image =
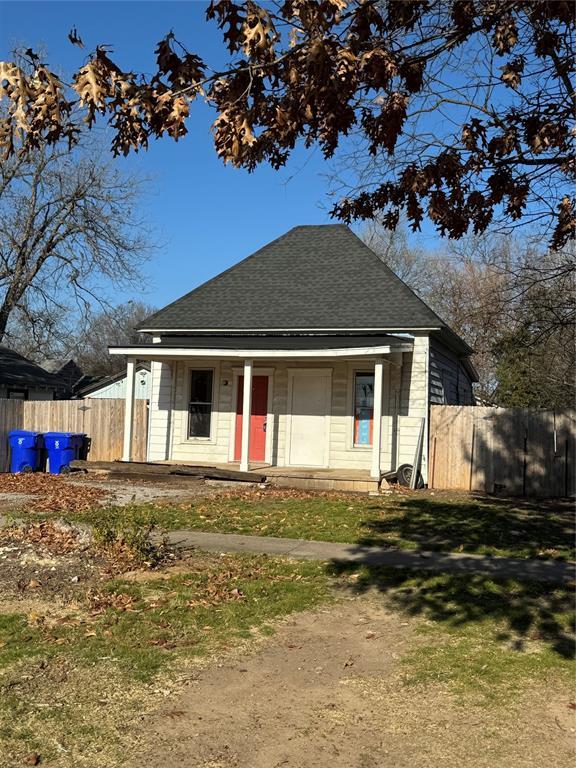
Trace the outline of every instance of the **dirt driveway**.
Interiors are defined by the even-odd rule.
[[[16,515],[20,512],[52,513],[57,512],[64,513],[86,511],[99,506],[123,506],[131,504],[145,504],[149,502],[181,502],[201,497],[209,497],[227,489],[229,483],[216,481],[200,481],[183,478],[164,480],[156,478],[152,480],[111,479],[105,474],[93,474],[51,475],[42,473],[26,474],[12,474],[0,473],[0,515]]]
[[[414,768],[508,766],[515,768],[543,766],[562,768],[573,765],[575,712],[567,706],[567,691],[533,689],[518,698],[504,710],[457,702],[443,685],[404,686],[401,658],[409,648],[426,641],[413,624],[386,610],[376,594],[346,599],[324,610],[300,614],[287,620],[274,637],[250,655],[221,661],[198,672],[185,693],[145,721],[137,738],[141,745],[131,765],[152,768],[377,768]]]

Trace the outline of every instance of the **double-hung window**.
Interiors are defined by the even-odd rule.
[[[214,374],[213,370],[198,370],[190,370],[190,393],[188,427],[188,438],[209,438],[211,434],[211,425],[213,406],[213,384]]]
[[[354,446],[372,446],[373,428],[374,388],[374,374],[369,372],[356,372],[354,375]]]

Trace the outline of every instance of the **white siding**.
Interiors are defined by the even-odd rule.
[[[178,461],[189,462],[211,462],[224,463],[229,460],[229,443],[231,432],[231,410],[233,383],[232,365],[229,361],[217,362],[204,360],[192,361],[175,362],[176,373],[175,379],[174,414],[171,447],[171,458]],[[214,369],[214,378],[213,407],[210,438],[187,438],[190,368]]]
[[[225,463],[230,460],[235,407],[234,396],[234,369],[241,367],[241,363],[228,361],[208,362],[204,359],[179,361],[172,363],[153,363],[150,422],[149,460],[170,459],[185,462]],[[286,461],[286,432],[288,401],[288,369],[305,368],[328,368],[332,373],[332,400],[330,424],[329,465],[334,468],[371,469],[371,447],[353,447],[353,377],[355,371],[372,371],[374,361],[356,362],[315,360],[306,362],[280,362],[276,360],[263,361],[254,366],[254,374],[261,370],[271,373],[271,412],[268,419],[268,431],[271,442],[271,462],[282,467]],[[414,339],[414,352],[385,361],[383,400],[381,466],[383,472],[394,468],[400,463],[412,463],[421,421],[427,410],[427,394],[428,336]],[[187,435],[190,368],[214,368],[214,403],[210,438],[189,439]],[[421,471],[426,474],[426,455]]]
[[[435,404],[458,405],[470,405],[474,402],[473,398],[472,385],[470,378],[456,354],[439,342],[433,339],[430,345],[430,403]]]
[[[149,420],[148,447],[148,460],[153,461],[164,460],[170,458],[170,441],[172,425],[172,369],[173,363],[152,362],[151,369],[152,382],[151,389]]]
[[[109,384],[93,392],[86,397],[90,399],[95,398],[99,399],[116,398],[125,398],[126,388],[126,377],[114,382]],[[151,387],[151,373],[145,369],[136,371],[135,384],[135,395],[136,399],[150,399]]]
[[[394,379],[395,393],[395,399],[397,403],[396,435],[395,446],[396,460],[394,466],[398,466],[402,464],[413,464],[422,418],[426,417],[428,409],[428,376],[429,354],[429,337],[424,335],[414,337],[413,352],[403,354],[402,366],[399,379]],[[425,433],[421,470],[425,482],[427,478],[427,436]]]

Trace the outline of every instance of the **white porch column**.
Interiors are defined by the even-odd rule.
[[[382,406],[383,384],[383,362],[381,358],[375,361],[374,376],[374,396],[373,419],[373,435],[371,477],[380,479],[381,448],[382,438],[381,434],[382,430]]]
[[[249,359],[244,360],[243,379],[243,401],[242,424],[241,456],[240,471],[248,471],[249,467],[250,420],[251,410],[252,388],[252,379],[253,361]]]
[[[122,461],[128,462],[132,460],[132,442],[134,401],[135,387],[135,378],[136,362],[134,358],[128,358],[127,363],[127,369],[125,397],[124,435]]]

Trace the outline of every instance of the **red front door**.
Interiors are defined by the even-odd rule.
[[[249,459],[253,461],[264,461],[266,450],[266,426],[268,403],[268,376],[257,376],[252,377],[252,396],[250,424]],[[243,395],[244,377],[240,376],[238,380],[235,438],[235,460],[240,460],[241,454],[243,419]]]

